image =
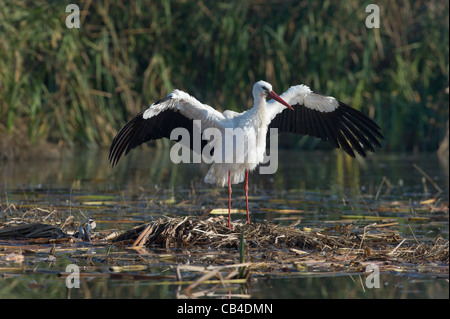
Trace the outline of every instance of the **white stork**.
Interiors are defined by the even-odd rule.
[[[204,180],[207,183],[212,183],[222,187],[228,182],[228,208],[229,212],[228,225],[231,229],[231,185],[245,181],[244,185],[247,215],[247,223],[249,223],[248,190],[248,173],[253,170],[262,162],[266,146],[266,136],[269,128],[277,128],[279,133],[288,132],[313,136],[332,143],[336,148],[341,148],[351,156],[355,156],[354,151],[366,158],[366,150],[374,152],[374,146],[381,147],[379,139],[383,139],[379,126],[371,119],[359,111],[337,100],[333,97],[314,92],[304,85],[293,86],[280,96],[273,92],[272,85],[264,81],[254,83],[253,90],[254,104],[252,108],[241,113],[226,110],[222,113],[196,99],[183,91],[175,90],[165,98],[156,102],[142,111],[124,126],[115,137],[110,148],[109,159],[113,166],[117,164],[123,153],[127,154],[132,149],[147,141],[170,137],[172,130],[182,127],[193,133],[195,120],[200,121],[202,135],[208,127],[218,129],[223,139],[227,136],[226,129],[241,128],[244,136],[245,150],[243,161],[237,162],[224,161],[224,155],[213,162]],[[224,148],[225,142],[218,140],[213,146]],[[202,150],[208,144],[202,138],[201,145]],[[195,144],[194,140],[190,145],[191,149]],[[233,151],[240,149],[235,145]],[[253,160],[248,160],[251,154]],[[248,143],[250,139],[255,143]],[[273,100],[266,101],[267,97]]]

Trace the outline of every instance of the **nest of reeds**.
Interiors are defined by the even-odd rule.
[[[340,260],[339,256],[369,260],[393,260],[401,262],[441,262],[448,265],[449,257],[449,242],[439,237],[433,242],[423,243],[399,237],[398,233],[395,228],[398,223],[372,224],[361,227],[356,227],[352,225],[331,227],[327,229],[298,228],[294,226],[284,226],[271,223],[254,223],[248,224],[238,221],[232,223],[232,229],[229,229],[227,219],[221,216],[204,219],[191,217],[175,218],[170,217],[160,218],[148,224],[138,226],[120,235],[114,240],[115,244],[129,245],[140,247],[167,248],[206,248],[210,249],[229,248],[238,248],[243,238],[246,248],[273,249],[288,249],[298,255],[327,252],[334,256],[335,260]]]
[[[232,229],[228,228],[228,221],[222,216],[199,219],[193,217],[175,218],[170,217],[160,218],[148,224],[138,226],[122,234],[115,239],[114,242],[123,244],[130,243],[134,246],[141,246],[167,248],[188,248],[193,247],[216,248],[235,248],[239,246],[241,234],[244,230],[245,242],[251,247],[258,248],[262,248],[270,246],[275,247],[299,247],[311,249],[317,248],[321,249],[325,243],[324,241],[319,241],[315,238],[306,232],[292,227],[282,226],[271,223],[256,223],[248,224],[241,222],[232,222]]]
[[[100,231],[95,229],[95,222],[89,219],[83,223],[72,223],[69,219],[61,220],[51,225],[46,223],[54,212],[41,209],[33,214],[27,214],[27,218],[14,219],[0,227],[0,240],[14,239],[15,244],[25,243],[55,243],[72,245],[77,242],[89,241],[94,245],[113,245],[127,247],[174,249],[191,249],[220,252],[227,248],[229,253],[243,251],[252,256],[252,262],[262,268],[276,265],[283,267],[288,264],[295,268],[310,268],[335,271],[341,271],[343,267],[349,271],[361,271],[360,267],[369,262],[381,263],[388,271],[404,264],[406,268],[421,265],[431,271],[439,273],[448,273],[449,253],[449,241],[439,236],[433,240],[419,241],[415,238],[403,238],[399,235],[397,222],[378,222],[364,225],[358,224],[335,224],[326,228],[316,228],[300,227],[294,224],[286,226],[267,222],[253,222],[247,225],[245,221],[233,221],[229,230],[227,218],[223,216],[181,217],[163,217],[120,233],[108,230]]]

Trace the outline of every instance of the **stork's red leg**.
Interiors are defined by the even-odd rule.
[[[245,197],[246,203],[247,219],[247,223],[250,224],[249,214],[248,197],[248,170],[246,170],[245,183],[244,182]]]
[[[231,230],[231,193],[232,195],[231,181],[230,170],[228,173],[228,196],[229,194],[228,205],[229,215],[228,222],[228,226]]]

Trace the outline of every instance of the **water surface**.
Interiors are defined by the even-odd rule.
[[[374,154],[365,159],[353,159],[339,152],[317,152],[279,151],[278,171],[272,175],[249,174],[251,221],[268,221],[285,224],[298,223],[298,227],[321,227],[338,223],[356,222],[363,218],[394,218],[399,221],[399,232],[401,236],[431,241],[438,236],[448,239],[448,162],[433,154]],[[22,162],[2,163],[0,169],[0,186],[1,222],[14,217],[14,205],[24,207],[51,207],[76,217],[89,216],[97,221],[99,229],[124,230],[162,216],[199,215],[209,208],[227,208],[227,190],[201,182],[209,167],[204,164],[171,164],[168,150],[141,148],[132,152],[112,169],[107,160],[107,153],[82,150],[67,154],[60,160],[42,161],[38,159]],[[232,291],[232,295],[246,295],[255,298],[448,298],[448,275],[430,274],[411,271],[405,273],[381,273],[382,286],[378,289],[369,289],[364,286],[364,278],[360,275],[320,273],[314,274],[273,274],[257,278],[247,287]],[[66,265],[72,262],[69,254],[54,261],[43,260],[32,266],[39,272],[11,274],[0,280],[0,298],[69,298],[178,298],[182,290],[179,285],[173,285],[158,277],[166,270],[158,267],[158,262],[145,271],[156,276],[147,280],[107,279],[100,277],[84,281],[84,289],[67,290],[63,279],[53,274],[63,271]],[[233,208],[245,209],[242,185],[233,185]],[[101,272],[109,269],[101,257],[91,259],[92,267]],[[215,288],[215,297],[226,296],[231,292]],[[245,219],[245,213],[233,214],[232,219]],[[97,257],[108,253],[96,247]]]

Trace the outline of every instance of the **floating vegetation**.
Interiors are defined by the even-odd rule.
[[[363,227],[359,227],[349,224],[345,226],[339,225],[323,229],[299,228],[291,226],[283,226],[270,223],[254,223],[247,225],[242,222],[233,222],[231,231],[227,226],[227,221],[224,216],[201,219],[191,217],[177,218],[161,218],[151,223],[139,226],[118,236],[114,241],[117,244],[129,244],[133,247],[199,249],[203,248],[208,251],[226,248],[233,249],[238,253],[240,246],[240,234],[245,227],[244,234],[246,249],[253,263],[277,268],[273,263],[278,264],[277,260],[283,260],[280,271],[286,266],[301,269],[300,265],[322,266],[322,270],[334,271],[338,269],[344,270],[347,266],[352,271],[356,271],[355,265],[364,265],[368,262],[380,262],[385,266],[390,265],[405,270],[418,264],[422,264],[422,269],[430,262],[434,270],[448,272],[449,250],[448,240],[439,237],[434,240],[422,243],[413,238],[401,238],[396,228],[398,223],[389,221],[369,224]],[[442,267],[436,267],[437,263],[441,263]]]
[[[426,272],[448,275],[449,255],[449,241],[439,236],[432,240],[419,240],[415,236],[403,237],[398,232],[399,223],[390,219],[369,220],[364,224],[353,223],[328,225],[324,228],[299,227],[295,224],[285,226],[267,222],[255,222],[248,225],[243,221],[233,221],[231,230],[227,226],[227,217],[205,214],[199,217],[162,217],[122,232],[111,230],[96,230],[94,221],[75,222],[70,218],[58,221],[54,210],[41,209],[25,213],[23,218],[16,218],[7,223],[0,224],[0,272],[9,272],[2,264],[21,261],[28,256],[32,258],[38,252],[45,252],[54,257],[60,252],[69,253],[71,258],[80,259],[93,258],[87,252],[91,249],[102,249],[106,251],[103,255],[96,253],[96,259],[101,261],[105,272],[117,277],[119,273],[135,273],[140,278],[148,278],[144,271],[154,264],[170,266],[173,271],[173,281],[180,281],[180,270],[196,271],[203,270],[202,281],[207,281],[222,271],[223,279],[242,281],[253,275],[293,272],[305,275],[315,272],[331,272],[364,273],[368,264],[377,264],[381,271]],[[52,225],[41,222],[51,220]],[[89,236],[79,236],[87,231]],[[189,282],[194,284],[198,278]]]
[[[26,224],[13,227],[7,227],[3,229],[0,229],[0,239],[3,238],[52,238],[56,239],[68,237],[65,233],[56,226],[40,223],[33,223],[29,224]]]

